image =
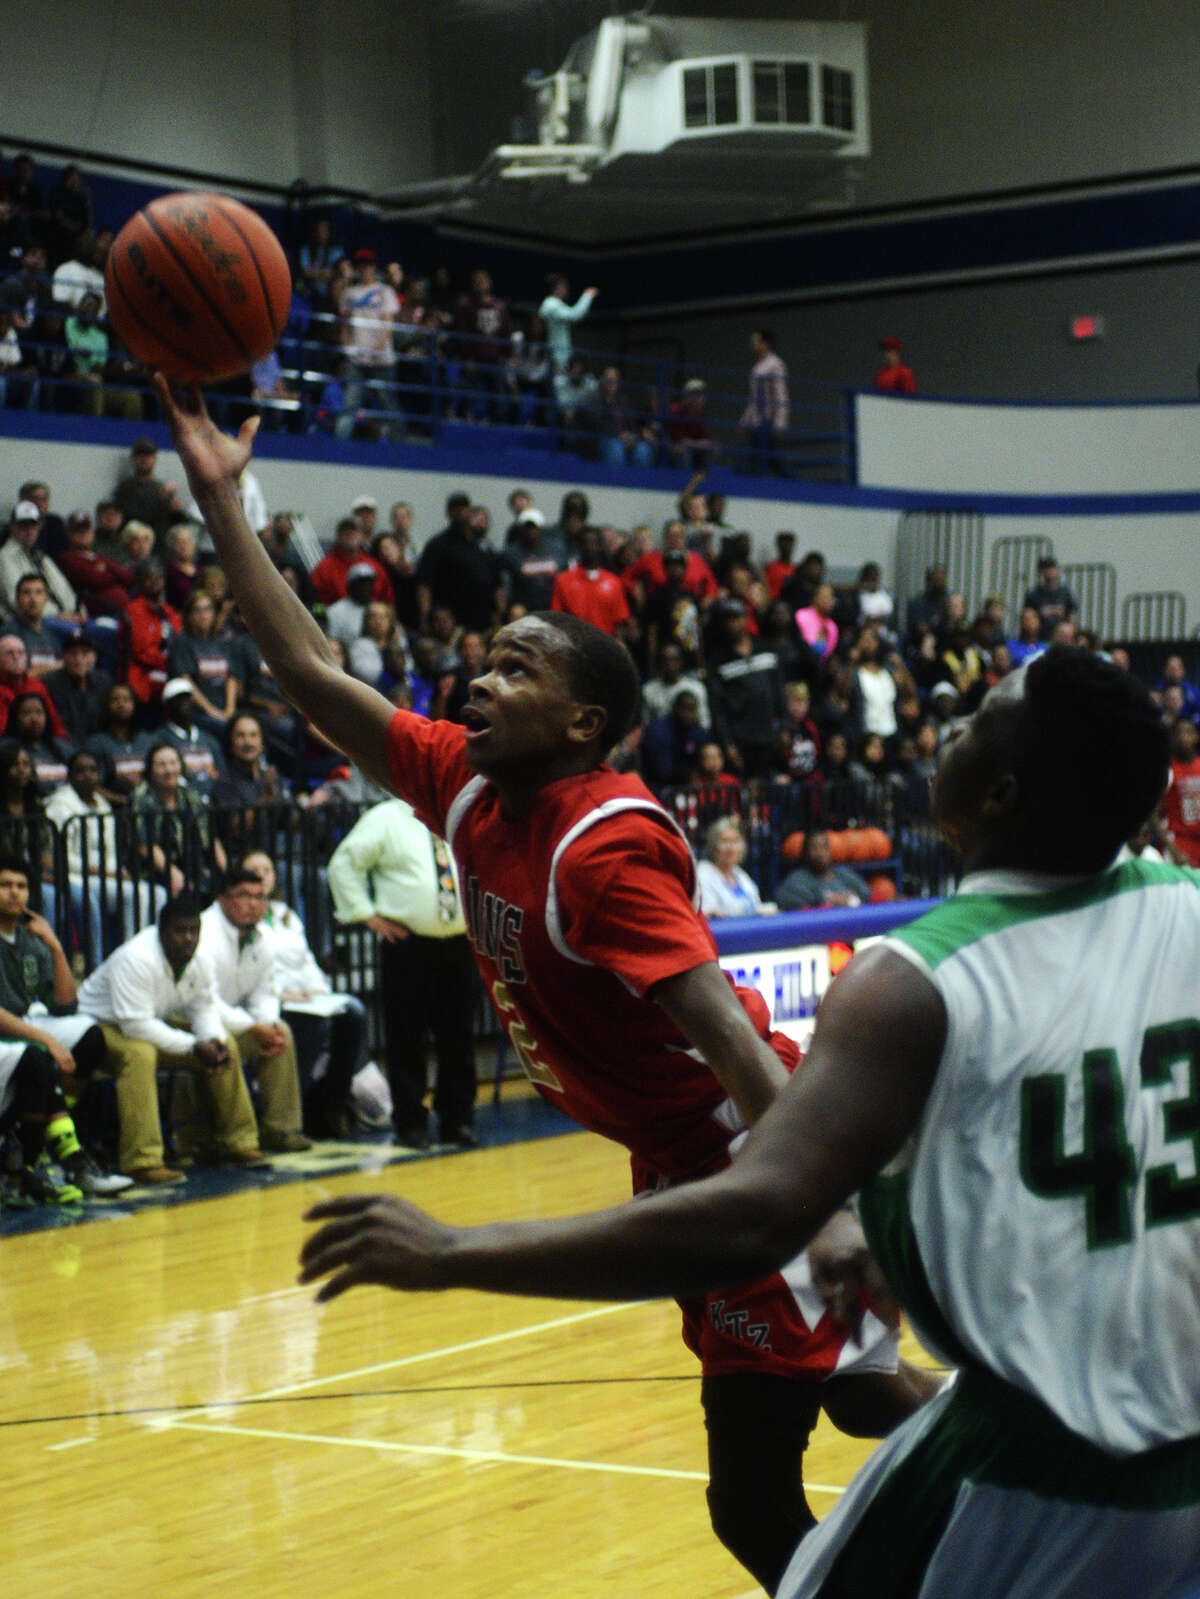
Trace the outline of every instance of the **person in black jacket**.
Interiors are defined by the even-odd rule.
[[[784,687],[776,652],[763,646],[748,632],[745,606],[730,597],[719,602],[720,614],[719,630],[708,669],[708,692],[714,732],[725,750],[728,763],[747,780],[770,776],[778,731],[784,720]]]

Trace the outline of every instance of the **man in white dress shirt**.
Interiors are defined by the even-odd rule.
[[[178,894],[163,907],[158,922],[124,943],[87,978],[80,991],[81,1008],[101,1023],[117,1094],[120,1169],[141,1184],[160,1185],[184,1182],[184,1172],[166,1166],[159,1114],[156,1073],[160,1066],[192,1069],[204,1082],[213,1152],[217,1158],[244,1167],[264,1167],[254,1112],[235,1048],[231,1048],[222,1019],[212,961],[198,948],[201,936],[200,904],[192,894]]]
[[[268,942],[257,928],[268,908],[263,882],[255,873],[239,867],[227,874],[217,899],[201,916],[200,951],[211,961],[215,976],[218,1008],[224,1031],[232,1038],[234,1050],[258,1084],[261,1107],[261,1147],[272,1152],[296,1152],[311,1149],[311,1141],[301,1133],[301,1094],[292,1033],[283,1019],[274,981],[274,959]]]
[[[386,1067],[393,1100],[396,1141],[412,1148],[427,1148],[431,1139],[425,1106],[427,1034],[432,1030],[437,1066],[434,1102],[442,1144],[474,1147],[473,1112],[476,1085],[473,1028],[478,989],[454,863],[443,841],[434,837],[404,800],[390,799],[365,812],[328,862],[328,881],[338,922],[363,924],[380,938],[380,984],[386,1040]]]

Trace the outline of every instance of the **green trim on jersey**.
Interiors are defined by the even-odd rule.
[[[1029,921],[1070,913],[1126,893],[1156,886],[1185,883],[1200,890],[1200,873],[1163,863],[1145,863],[1134,860],[1065,888],[1041,893],[987,894],[959,894],[915,921],[891,933],[888,937],[912,948],[931,970],[971,943]]]
[[[824,1599],[915,1599],[935,1546],[945,1530],[964,1480],[1032,1492],[1044,1499],[1146,1513],[1188,1508],[1200,1502],[1200,1437],[1186,1439],[1128,1457],[1115,1457],[1070,1432],[1038,1400],[977,1369],[962,1373],[942,1416],[883,1479],[820,1590]]]
[[[861,1191],[858,1203],[859,1217],[872,1254],[897,1299],[910,1318],[921,1339],[952,1365],[964,1367],[974,1363],[951,1329],[931,1290],[919,1251],[909,1207],[909,1179],[907,1173],[872,1178]]]

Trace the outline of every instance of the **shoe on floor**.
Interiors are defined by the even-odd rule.
[[[464,1126],[448,1129],[442,1133],[440,1141],[444,1147],[463,1149],[477,1149],[480,1145],[479,1137],[473,1128]]]
[[[24,1168],[20,1175],[19,1185],[21,1194],[33,1204],[60,1206],[76,1206],[82,1203],[83,1191],[64,1175],[60,1180],[53,1167],[39,1162],[37,1166]]]
[[[419,1150],[426,1150],[430,1148],[431,1142],[430,1134],[427,1125],[411,1125],[406,1127],[397,1127],[393,1135],[393,1143],[407,1148]]]
[[[261,1137],[262,1149],[274,1153],[289,1153],[306,1151],[313,1147],[313,1141],[300,1132],[264,1133]]]
[[[182,1183],[186,1181],[185,1173],[162,1165],[133,1168],[127,1174],[135,1185],[142,1186],[162,1186]]]
[[[107,1196],[124,1191],[133,1185],[133,1179],[128,1176],[107,1171],[87,1151],[82,1151],[63,1168],[70,1181],[89,1197]]]
[[[254,1148],[247,1150],[227,1151],[221,1157],[221,1163],[245,1170],[272,1170],[272,1162],[260,1149]]]

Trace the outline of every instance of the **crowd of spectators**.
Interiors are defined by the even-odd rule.
[[[339,240],[328,217],[314,217],[292,259],[294,295],[282,341],[242,378],[216,388],[211,396],[220,416],[230,422],[254,408],[267,428],[369,440],[424,439],[451,423],[553,429],[563,447],[611,466],[706,468],[719,458],[748,471],[790,475],[798,463],[788,451],[792,426],[788,371],[769,328],[753,332],[744,402],[731,375],[711,397],[705,376],[658,365],[626,373],[607,355],[576,350],[573,329],[591,310],[601,289],[590,285],[575,295],[564,273],[552,271],[541,286],[518,280],[499,293],[485,264],[460,279],[443,263],[419,271],[370,247]],[[0,170],[0,406],[150,421],[158,414],[145,374],[119,337],[105,305],[104,267],[115,235],[109,219],[99,218],[80,168],[66,166],[44,190],[31,157],[24,153]],[[915,380],[894,337],[885,338],[875,387],[894,394],[915,393]]]

